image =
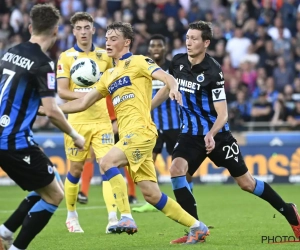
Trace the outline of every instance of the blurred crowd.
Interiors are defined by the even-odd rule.
[[[30,36],[27,28],[30,21],[28,13],[34,4],[39,3],[50,2],[60,9],[62,16],[59,28],[59,39],[48,55],[55,61],[61,52],[73,46],[75,42],[69,20],[73,12],[84,11],[91,13],[95,20],[96,32],[94,36],[94,43],[98,46],[105,48],[105,30],[107,25],[113,21],[121,21],[130,22],[134,27],[136,34],[132,49],[133,54],[147,54],[148,39],[154,34],[164,34],[168,40],[168,52],[167,56],[170,60],[175,54],[186,52],[185,43],[185,34],[189,23],[198,20],[204,20],[212,23],[214,36],[209,47],[208,53],[214,57],[223,68],[229,111],[229,120],[232,130],[241,130],[248,129],[245,125],[252,121],[264,128],[272,126],[287,130],[299,130],[300,126],[300,0],[0,0],[0,56],[12,46],[27,40]],[[51,129],[49,122],[45,119],[38,118],[34,125],[35,129]]]

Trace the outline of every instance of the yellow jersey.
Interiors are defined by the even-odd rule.
[[[116,66],[104,72],[96,87],[96,88],[101,94],[103,96],[111,95],[115,112],[118,122],[120,137],[124,137],[129,132],[139,128],[147,128],[157,134],[157,130],[155,125],[151,118],[150,109],[151,111],[152,87],[152,73],[161,68],[151,59],[141,55],[132,55],[132,53],[127,53],[121,58]]]
[[[94,60],[97,64],[102,75],[104,71],[113,66],[112,59],[108,57],[106,51],[93,45],[90,52],[86,53],[79,48],[76,43],[72,48],[61,53],[57,65],[57,79],[62,78],[69,78],[69,90],[76,92],[88,92],[95,88],[99,83],[99,81],[93,85],[88,87],[81,87],[75,84],[72,80],[70,74],[71,67],[75,60],[86,57]],[[110,119],[108,113],[105,99],[101,99],[85,111],[74,114],[69,114],[68,119],[71,124],[76,124],[99,123],[110,123]]]

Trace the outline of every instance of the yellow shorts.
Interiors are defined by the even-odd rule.
[[[150,130],[144,130],[140,129],[142,130],[137,130],[130,133],[121,138],[115,146],[122,150],[125,154],[129,163],[128,170],[132,178],[135,183],[146,180],[157,182],[157,178],[153,160],[152,156],[152,152],[155,145],[157,136]]]
[[[90,146],[93,149],[97,159],[101,158],[111,149],[114,144],[114,135],[112,129],[112,125],[109,123],[94,123],[92,124],[73,124],[72,127],[80,134],[85,138],[86,142],[83,151],[79,151],[74,145],[72,138],[68,135],[64,135],[65,149],[66,154],[67,158],[71,161],[78,162],[85,161],[90,155]]]

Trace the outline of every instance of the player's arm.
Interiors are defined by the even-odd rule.
[[[159,90],[153,98],[151,102],[151,110],[153,110],[159,106],[170,97],[169,96],[170,91],[168,87],[166,86],[165,86]]]
[[[176,100],[181,106],[182,104],[182,99],[181,94],[178,90],[178,87],[179,85],[175,78],[171,75],[167,73],[163,70],[158,70],[154,72],[153,71],[152,78],[158,80],[159,80],[165,83],[167,85],[159,91],[158,92],[157,94],[161,91],[157,99],[158,101],[153,102],[155,103],[153,104],[158,106],[164,101],[168,99],[166,91],[168,90],[169,91],[168,95],[171,99],[172,100]],[[161,101],[159,104],[158,100],[159,101]]]
[[[215,109],[217,113],[217,118],[213,126],[210,131],[210,133],[214,136],[221,130],[228,120],[228,119],[227,101],[222,99],[222,101],[218,101],[213,103]]]
[[[83,137],[76,132],[71,126],[66,119],[64,115],[56,103],[55,96],[55,88],[56,90],[55,81],[55,75],[53,71],[48,64],[43,66],[42,66],[37,69],[33,73],[35,79],[34,83],[38,89],[44,109],[44,112],[51,122],[63,132],[69,135],[73,139],[74,143],[78,148],[82,149],[84,145],[85,141]]]
[[[228,119],[228,114],[226,96],[224,85],[224,81],[223,74],[222,72],[216,72],[217,76],[212,83],[211,93],[214,107],[217,113],[217,118],[213,126],[209,132],[214,137],[218,132],[224,126]]]
[[[69,89],[70,79],[66,77],[62,77],[64,78],[57,78],[57,82],[58,86],[57,85],[58,93],[58,94],[61,99],[68,100],[74,100],[82,97],[86,95],[86,93],[80,92],[74,92]]]
[[[88,92],[85,96],[80,98],[63,104],[59,106],[64,114],[77,113],[83,111],[87,109],[91,106],[96,102],[103,98],[103,95],[96,89],[91,90],[93,91]]]

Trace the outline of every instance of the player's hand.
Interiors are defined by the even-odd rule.
[[[205,143],[205,147],[206,147],[207,154],[211,153],[215,147],[215,142],[213,136],[210,132],[208,132],[205,137],[204,139]]]
[[[169,96],[171,100],[176,100],[178,104],[182,106],[182,96],[180,92],[176,89],[170,89]]]
[[[74,144],[79,150],[83,150],[84,149],[85,139],[84,137],[79,134],[73,129],[70,133],[69,135],[73,140]]]
[[[38,110],[38,115],[41,116],[45,116],[45,110],[43,106],[40,106]]]
[[[85,149],[84,148],[85,141],[84,137],[78,134],[76,138],[73,138],[74,145],[81,150]]]

